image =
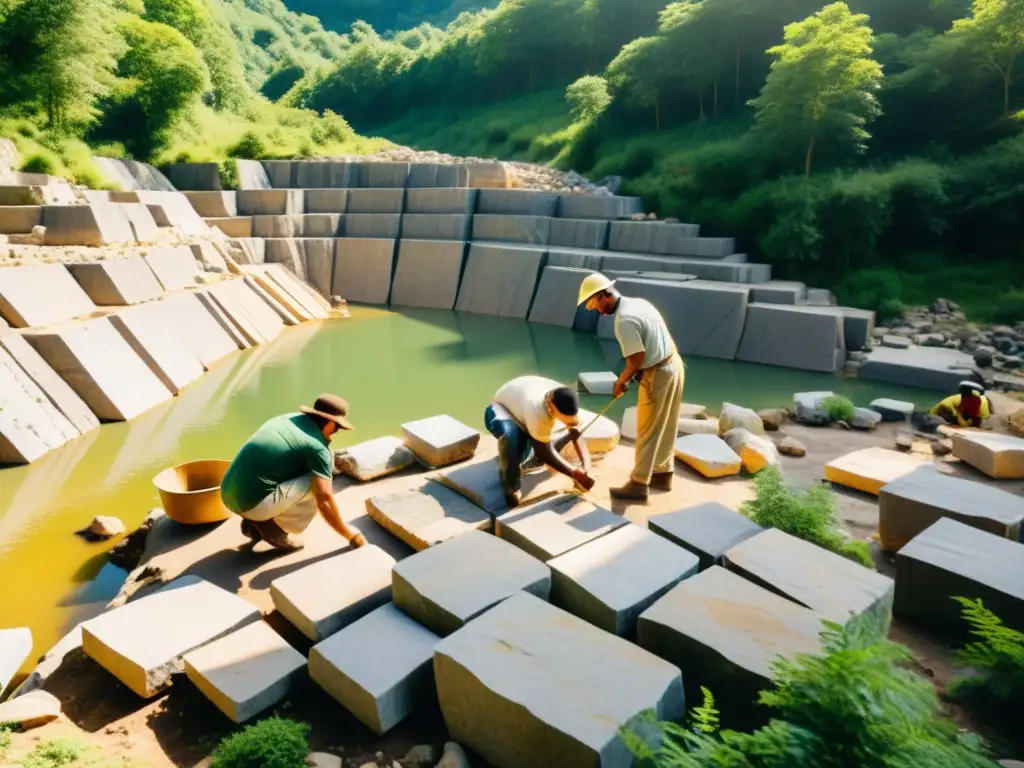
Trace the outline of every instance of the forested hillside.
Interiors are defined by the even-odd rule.
[[[288,0],[289,7],[297,11],[318,17],[325,28],[346,33],[354,22],[362,21],[382,32],[407,29],[424,24],[444,27],[464,11],[473,11],[485,7],[497,5],[495,0]]]
[[[665,4],[659,0],[504,0],[494,9],[464,14],[444,31],[425,26],[387,37],[360,26],[332,73],[305,79],[287,98],[293,103],[341,112],[356,128],[424,148],[553,162],[593,176],[622,175],[626,191],[644,195],[658,212],[702,224],[707,234],[736,235],[746,248],[776,265],[776,273],[838,285],[845,299],[894,313],[903,301],[946,295],[968,301],[978,315],[1024,318],[1024,138],[1017,112],[1024,106],[1020,54],[1024,47],[1024,1],[1014,0],[856,0],[824,6],[822,0],[708,0]]]

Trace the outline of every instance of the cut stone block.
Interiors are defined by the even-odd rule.
[[[162,295],[164,290],[146,261],[141,258],[129,258],[127,259],[114,259],[98,262],[68,263],[68,268],[75,279],[94,303],[100,306],[122,306],[136,304],[152,300]]]
[[[278,188],[286,189],[294,186],[292,182],[293,178],[292,172],[293,166],[297,164],[290,161],[275,160],[277,161],[265,160],[261,162],[273,189]]]
[[[0,185],[0,206],[31,206],[42,205],[48,202],[48,198],[44,193],[43,188],[37,185]]]
[[[544,250],[524,247],[472,243],[470,247],[468,258],[455,309],[460,311],[509,317],[527,318],[544,255]]]
[[[752,303],[748,305],[743,337],[736,352],[736,358],[741,361],[831,373],[842,368],[845,363],[845,333],[842,314],[818,312],[804,308],[773,304]]]
[[[219,165],[215,163],[176,163],[165,166],[163,170],[175,188],[179,190],[221,190],[221,186]]]
[[[599,249],[605,248],[607,244],[609,222],[605,221],[574,219],[551,219],[549,229],[549,242],[553,245],[560,246]]]
[[[633,215],[642,212],[642,199],[637,197],[628,197],[582,194],[560,195],[558,210],[558,216],[565,219],[601,219],[612,220]]]
[[[270,189],[272,186],[268,175],[262,165],[260,161],[243,159],[236,159],[235,163],[237,171],[238,181],[238,188],[242,190],[261,189]]]
[[[405,191],[402,187],[395,189],[353,189],[348,192],[348,204],[346,213],[388,214],[400,214],[404,211]]]
[[[292,238],[275,238],[266,238],[266,252],[265,263],[283,264],[286,268],[301,277],[305,277],[305,272],[302,255],[302,241]],[[331,255],[333,261],[333,251],[334,243],[332,238],[331,243]]]
[[[481,437],[481,433],[446,415],[439,415],[402,425],[405,445],[410,448],[420,462],[433,469],[444,467],[471,458],[475,453]]]
[[[650,709],[658,720],[678,720],[684,713],[684,695],[679,669],[626,641],[604,632],[529,594],[517,594],[437,645],[433,662],[439,703],[451,738],[471,749],[496,768],[592,766],[631,766],[635,759],[621,738],[621,730],[638,726],[641,714]]]
[[[493,516],[502,514],[509,510],[500,478],[497,458],[485,458],[480,460],[463,464],[453,469],[437,475],[434,479],[462,495]]]
[[[1024,632],[1024,546],[945,517],[936,522],[896,553],[896,588],[893,612],[898,617],[958,639],[965,639],[970,627],[962,618],[962,606],[954,597],[982,600],[985,607],[995,613],[1005,625]]]
[[[166,297],[163,301],[166,315],[173,317],[178,334],[203,365],[207,369],[237,348],[235,341],[221,326],[219,321],[198,298],[197,294],[184,293]],[[232,289],[221,289],[220,286],[228,285],[246,287],[240,281],[232,280],[217,285],[217,295]]]
[[[21,666],[28,657],[32,650],[33,642],[32,634],[30,628],[0,628],[0,692],[1,694],[17,673]]]
[[[230,238],[249,238],[253,237],[253,223],[254,217],[248,216],[243,217],[225,218],[207,218],[203,220],[211,227],[218,229]]]
[[[883,421],[891,422],[907,421],[914,412],[915,408],[914,403],[886,398],[881,398],[871,401],[870,408],[881,414]]]
[[[682,670],[688,701],[700,701],[702,687],[714,691],[716,702],[729,724],[765,724],[770,714],[757,704],[760,691],[772,689],[775,662],[780,656],[792,660],[797,654],[819,654],[821,650],[819,635],[823,628],[819,617],[815,612],[768,591],[721,567],[713,567],[682,582],[640,615],[638,623],[637,640],[638,645]]]
[[[388,495],[369,497],[366,502],[367,513],[376,523],[418,552],[471,530],[490,531],[493,523],[490,515],[460,494],[438,483],[430,482],[420,488]]]
[[[303,221],[305,216],[301,214],[293,214],[289,215],[257,215],[252,217],[252,236],[266,238],[295,238],[303,235]],[[336,232],[329,235],[334,236]]]
[[[847,454],[827,463],[824,468],[824,478],[833,483],[877,496],[883,486],[920,469],[926,468],[934,472],[929,463],[925,458],[911,454],[906,454],[880,447],[872,447]]]
[[[107,318],[95,319],[32,331],[25,338],[86,403],[101,420],[123,421],[132,418],[169,399],[173,395],[124,339]]]
[[[877,427],[882,421],[882,415],[874,410],[866,408],[856,407],[854,411],[854,416],[849,425],[856,429],[867,430],[871,430]]]
[[[753,582],[810,609],[836,623],[860,622],[875,637],[881,638],[887,634],[891,616],[894,584],[891,579],[832,552],[775,529],[769,529],[746,540],[727,551],[723,559],[726,567]]]
[[[95,312],[96,306],[62,264],[27,264],[15,267],[0,267],[0,314],[12,327],[21,328],[53,324]]]
[[[196,285],[196,278],[199,273],[199,268],[190,248],[186,246],[176,246],[178,247],[151,249],[144,258],[165,290],[172,291]]]
[[[678,424],[677,435],[683,436],[692,435],[710,435],[717,436],[719,431],[719,424],[716,418],[697,419],[680,417]]]
[[[940,518],[951,518],[967,525],[1020,542],[1024,517],[1024,499],[1008,492],[982,484],[941,474],[928,467],[905,475],[883,486],[879,494],[879,533],[882,550],[897,551]]]
[[[739,474],[742,463],[742,458],[730,448],[727,443],[716,435],[708,434],[691,434],[677,438],[675,446],[675,457],[686,464],[706,478],[717,478]]]
[[[111,200],[120,203],[141,203],[147,206],[156,224],[160,227],[172,227],[178,230],[181,234],[191,236],[201,236],[210,234],[208,227],[182,192],[172,191],[138,191],[111,192]]]
[[[409,189],[406,193],[406,213],[413,214],[472,214],[476,209],[478,190],[474,189],[460,188],[462,189]]]
[[[628,524],[628,520],[605,509],[600,508],[580,497],[572,495],[563,495],[508,512],[495,521],[496,535],[542,561],[546,562]]]
[[[51,402],[31,378],[8,353],[0,349],[0,464],[20,464],[29,463],[79,436],[79,432]]]
[[[554,194],[532,190],[480,189],[477,205],[477,212],[481,214],[495,214],[505,216],[536,216],[553,217],[556,213],[560,196]]]
[[[455,242],[402,239],[399,243],[397,268],[391,290],[391,304],[395,306],[423,307],[436,309],[451,310],[455,304],[465,253],[465,243],[460,241]]]
[[[610,226],[609,237],[609,249],[613,251],[661,255],[666,254],[698,256],[698,238],[700,230],[698,225],[647,221],[613,221]]]
[[[587,372],[578,374],[578,382],[580,390],[587,393],[599,395],[611,395],[618,376],[611,372]]]
[[[119,205],[98,203],[90,205],[48,205],[43,208],[42,224],[46,229],[44,245],[61,246],[71,245],[82,246],[102,246],[123,243],[135,243],[135,237],[129,220],[125,212]]]
[[[82,628],[83,651],[142,698],[151,698],[170,685],[172,675],[183,672],[183,655],[260,619],[259,610],[247,601],[196,576],[186,576],[177,579],[152,594],[124,605],[83,623]]]
[[[26,234],[31,233],[33,228],[41,224],[42,218],[42,207],[37,205],[29,205],[25,206],[0,206],[0,234]]]
[[[135,241],[141,243],[154,243],[160,238],[160,230],[152,214],[147,206],[140,203],[124,203],[119,205],[128,219]]]
[[[1002,434],[994,434],[972,431],[955,431],[952,436],[953,448],[953,455],[990,477],[996,479],[1024,479],[1024,439]]]
[[[204,374],[204,365],[195,352],[182,330],[182,322],[174,312],[179,303],[154,302],[128,308],[109,316],[110,321],[125,340],[169,391],[176,394],[187,385],[199,379]]]
[[[753,287],[751,291],[751,301],[760,303],[798,305],[806,296],[806,285],[802,283],[793,281],[772,280],[772,281]]]
[[[730,548],[765,530],[745,516],[718,502],[708,502],[669,513],[653,516],[648,519],[648,526],[651,531],[688,550],[698,556],[701,571],[722,563],[724,555]]]
[[[472,217],[467,214],[404,214],[402,221],[402,238],[407,239],[465,241],[470,239]]]
[[[641,613],[674,586],[698,571],[699,557],[638,526],[627,525],[556,558],[548,563],[552,572],[551,600],[554,604],[610,633],[624,637],[635,637],[637,619]]]
[[[265,240],[258,238],[253,238],[232,238],[228,240],[228,245],[232,256],[238,264],[262,264],[265,260]]]
[[[302,189],[275,189],[273,190],[242,190],[237,192],[236,197],[237,207],[239,215],[282,215],[301,214],[304,210],[304,194]]]
[[[451,188],[466,187],[467,175],[465,166],[434,163],[412,163],[410,169],[407,184],[408,188],[427,188],[431,191],[443,191],[443,188]]]
[[[353,303],[384,305],[388,303],[395,252],[395,239],[347,238],[338,240],[336,245],[332,289],[332,293],[343,297]]]
[[[226,280],[216,284],[208,286],[203,290],[211,297],[245,337],[250,344],[262,344],[275,338],[284,330],[284,323],[272,307],[265,301],[243,280]]]
[[[398,214],[361,214],[353,213],[345,215],[342,234],[349,238],[362,238],[377,239],[382,238],[394,240],[400,238],[402,216]]]
[[[549,243],[551,218],[537,216],[522,216],[487,214],[478,214],[473,217],[472,229],[474,241],[492,241],[508,243],[521,243],[541,245]]]
[[[546,600],[551,588],[551,573],[548,567],[516,547],[489,534],[473,530],[399,561],[393,568],[392,592],[395,605],[408,615],[440,636],[447,636],[507,598],[520,591],[526,591]]]
[[[238,216],[236,193],[232,191],[193,191],[184,192],[185,196],[199,215],[205,218],[232,218]]]
[[[391,600],[391,572],[396,560],[376,546],[365,546],[354,551],[316,562],[299,570],[274,580],[269,589],[276,609],[307,637],[317,643]]]
[[[334,257],[337,246],[336,240],[331,238],[308,238],[297,241],[301,257],[302,273],[309,285],[324,297],[331,297],[331,293],[334,265]],[[296,276],[300,275],[300,271],[295,271]]]
[[[579,288],[586,276],[590,274],[590,270],[573,268],[548,266],[543,269],[529,316],[529,321],[571,328],[574,326],[578,310],[576,303]]]
[[[280,175],[288,179],[288,184],[280,184],[275,180],[273,186],[287,186],[301,189],[316,188],[349,188],[358,187],[360,183],[358,165],[336,161],[293,161],[289,163],[290,171],[286,177],[283,173],[275,175],[275,179]]]
[[[261,621],[256,621],[210,643],[183,655],[184,670],[189,680],[219,709],[235,723],[243,723],[282,701],[288,694],[292,683],[305,666],[307,660],[268,625]]]
[[[392,604],[386,604],[313,647],[309,659],[309,674],[314,681],[365,725],[379,735],[389,731],[425,702],[433,698],[434,678],[432,664],[434,650],[440,638],[405,615]]]
[[[349,189],[305,189],[305,213],[310,214],[324,213],[343,214],[347,210]]]
[[[465,186],[482,189],[504,189],[514,186],[517,182],[517,177],[514,171],[505,163],[494,161],[484,161],[480,162],[468,162],[460,165],[460,172],[466,174],[460,180],[464,178]]]
[[[900,350],[882,347],[876,347],[870,351],[858,370],[858,378],[950,393],[956,391],[965,374],[974,364],[970,355],[958,350],[926,347],[914,347],[908,350]]]
[[[744,470],[751,474],[755,474],[768,466],[778,466],[780,459],[778,450],[773,442],[763,435],[756,435],[743,428],[735,428],[725,432],[722,436],[726,443],[741,459]]]
[[[245,284],[274,311],[286,325],[295,325],[316,318],[304,306],[280,286],[264,269],[273,266],[284,266],[273,264],[266,264],[243,267]]]
[[[330,302],[311,287],[305,278],[300,278],[297,272],[287,269],[283,265],[271,264],[265,264],[259,271],[287,293],[291,301],[299,305],[316,319],[326,319],[329,315],[331,308]],[[322,243],[324,250],[334,245],[336,241],[313,239],[305,239],[301,242],[302,250],[308,252],[314,246]],[[304,256],[303,264],[307,263]]]
[[[359,171],[359,186],[366,188],[405,188],[409,172],[409,163],[387,162],[384,163],[359,163],[354,165]]]
[[[412,451],[407,448],[399,438],[387,436],[352,446],[337,454],[335,462],[338,469],[348,475],[360,481],[369,481],[401,471],[413,465],[416,461]]]
[[[0,706],[0,722],[17,726],[20,730],[25,731],[44,725],[58,718],[61,713],[61,703],[54,695],[42,690],[37,690],[15,698],[13,696]]]

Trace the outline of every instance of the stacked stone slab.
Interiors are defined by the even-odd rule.
[[[129,345],[168,390],[175,394],[187,385],[199,379],[204,373],[204,365],[192,348],[182,330],[182,325],[175,312],[178,303],[153,302],[124,309],[110,316],[110,321]]]
[[[93,302],[99,306],[125,306],[153,300],[163,294],[164,289],[146,260],[139,258],[120,259],[97,262],[72,263],[67,266],[72,275]]]
[[[387,303],[390,295],[395,252],[395,240],[386,238],[360,238],[339,239],[336,246],[332,288],[332,293],[354,302],[383,305]]]
[[[698,556],[701,571],[722,563],[725,553],[734,546],[761,532],[762,528],[745,516],[718,502],[707,502],[696,506],[665,514],[653,516],[648,521],[648,526],[651,531],[688,550]]]
[[[508,512],[495,520],[495,532],[498,537],[512,544],[545,563],[629,524],[628,520],[575,495],[564,495]]]
[[[537,290],[529,316],[529,321],[572,328],[575,324],[578,313],[576,302],[580,286],[590,271],[585,269],[562,267],[546,266],[542,271]]]
[[[378,524],[415,550],[420,551],[448,540],[471,530],[490,531],[493,525],[491,516],[460,494],[438,483],[428,482],[423,487],[396,493],[369,497],[366,502],[367,514]]]
[[[119,244],[134,244],[136,240],[131,223],[124,209],[119,205],[111,203],[99,203],[88,205],[47,205],[42,210],[42,224],[46,229],[44,244],[54,246],[101,246]]]
[[[0,464],[17,463],[28,463],[61,446],[80,434],[64,415],[55,407],[38,386],[6,351],[0,348]]]
[[[29,264],[16,267],[0,267],[0,316],[13,328],[24,328],[48,325],[91,314],[97,311],[97,307],[71,275],[63,264]]]
[[[419,307],[448,310],[454,308],[465,258],[466,243],[462,241],[442,241],[403,239],[399,242],[397,265],[391,291],[391,304],[395,306]]]
[[[455,307],[459,311],[525,319],[530,308],[544,257],[544,249],[474,243],[470,246],[466,266]]]
[[[750,303],[747,309],[742,339],[736,352],[736,360],[830,373],[843,368],[846,356],[844,319],[841,313],[821,312],[811,308],[771,304]]]

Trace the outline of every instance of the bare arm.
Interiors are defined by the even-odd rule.
[[[593,482],[589,477],[585,469],[577,469],[570,464],[556,451],[551,443],[544,443],[534,440],[532,442],[533,448],[538,458],[548,466],[562,474],[568,476],[588,489],[593,486]]]
[[[645,358],[645,352],[639,352],[626,357],[626,366],[624,370],[618,378],[613,391],[617,398],[626,392],[628,384],[640,370]]]
[[[344,521],[337,506],[333,493],[332,480],[313,474],[312,490],[320,513],[331,528],[348,541],[358,546],[365,544],[365,538],[357,532],[351,529]]]

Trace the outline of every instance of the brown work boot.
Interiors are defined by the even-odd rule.
[[[612,498],[623,500],[628,500],[644,502],[648,501],[649,491],[649,486],[630,480],[624,486],[610,489],[610,494]]]
[[[507,507],[511,509],[518,507],[522,500],[522,492],[520,491],[505,492],[505,499]]]
[[[660,473],[654,473],[650,485],[650,489],[661,491],[670,491],[672,488],[674,473],[672,472],[662,472]]]
[[[261,536],[253,521],[243,518],[241,524],[241,533],[254,542],[258,542],[262,540]]]
[[[261,538],[272,547],[278,550],[286,552],[294,552],[300,550],[304,547],[304,543],[292,537],[286,532],[272,519],[264,521],[252,521]]]

